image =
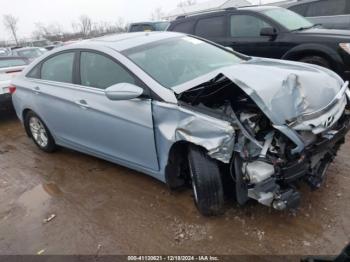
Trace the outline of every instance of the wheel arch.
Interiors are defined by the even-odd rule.
[[[165,168],[165,179],[166,183],[171,189],[175,189],[183,187],[187,183],[190,178],[189,178],[187,157],[188,153],[188,149],[191,145],[202,149],[208,151],[203,147],[188,141],[182,140],[174,143],[171,147],[169,151],[167,164]]]
[[[28,137],[32,136],[30,134],[29,128],[25,123],[25,119],[28,113],[31,112],[35,112],[28,108],[25,108],[22,113],[22,117],[24,125],[24,128],[27,135]]]
[[[335,71],[340,71],[339,64],[342,63],[342,60],[338,53],[332,49],[327,46],[318,44],[302,44],[293,48],[286,53],[281,59],[297,61],[307,56],[319,56],[326,59],[330,62],[331,69]]]

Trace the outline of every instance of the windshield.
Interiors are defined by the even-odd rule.
[[[155,23],[155,26],[154,24],[156,31],[165,31],[169,25],[171,23],[167,22],[157,22],[159,23]]]
[[[36,58],[42,55],[44,53],[38,49],[30,49],[28,50],[19,50],[18,49],[17,54],[20,56],[28,58]]]
[[[51,42],[47,40],[41,40],[37,41],[34,41],[32,44],[33,46],[38,47],[42,47],[46,46],[51,45]]]
[[[179,85],[203,75],[220,68],[233,65],[238,63],[242,60],[232,52],[192,37],[184,36],[169,39],[134,48],[124,51],[124,54],[164,87],[169,88]]]
[[[301,16],[298,14],[286,9],[282,8],[277,8],[273,9],[270,9],[262,12],[266,15],[276,21],[280,24],[286,28],[291,31],[296,30],[303,28],[309,28],[314,26],[314,24],[309,21],[305,18]]]

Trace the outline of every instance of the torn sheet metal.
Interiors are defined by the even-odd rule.
[[[198,112],[193,111],[177,105],[159,102],[153,102],[153,112],[154,116],[157,141],[158,154],[160,157],[167,156],[171,146],[176,142],[185,141],[201,146],[207,150],[209,156],[224,163],[229,163],[233,153],[235,142],[235,132],[234,128],[230,122],[221,120]],[[161,166],[167,163],[164,159],[160,159]]]
[[[210,80],[219,74],[223,74],[250,96],[254,101],[275,125],[284,125],[293,120],[305,114],[311,114],[329,106],[338,95],[342,88],[346,91],[348,86],[344,87],[344,82],[335,74],[329,70],[312,65],[294,62],[269,59],[254,58],[246,62],[217,70],[199,78],[178,86],[173,89],[177,94],[181,93]],[[323,90],[321,95],[314,95],[319,94],[319,90]],[[266,79],[266,81],[261,81],[261,79]]]
[[[179,94],[199,85],[214,79],[219,75],[223,75],[229,79],[237,86],[243,90],[257,105],[271,121],[274,127],[286,135],[296,144],[293,153],[299,153],[306,147],[296,131],[311,131],[315,134],[321,133],[328,129],[339,120],[343,113],[347,102],[345,93],[350,97],[350,92],[348,86],[348,82],[344,83],[342,79],[333,72],[327,69],[318,66],[294,62],[269,59],[254,58],[246,62],[217,70],[199,78],[174,88],[175,93]],[[266,79],[266,81],[261,81],[261,79]],[[318,93],[322,90],[322,94]]]

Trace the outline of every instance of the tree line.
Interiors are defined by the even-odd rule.
[[[123,18],[118,18],[118,20],[114,22],[98,21],[100,22],[93,21],[88,15],[81,15],[78,20],[72,23],[71,27],[72,31],[64,30],[63,27],[58,23],[52,23],[47,25],[43,23],[39,22],[35,24],[35,29],[32,33],[32,40],[46,39],[52,41],[67,41],[75,39],[86,39],[114,33],[121,33],[127,31],[127,24]],[[12,37],[16,45],[20,45],[23,41],[21,41],[18,35],[19,23],[19,18],[7,13],[6,15],[3,15],[3,24],[5,28]],[[159,7],[154,10],[151,14],[150,19],[155,21],[158,20],[162,20],[166,13]],[[183,7],[196,4],[196,0],[184,0],[178,3],[177,7]],[[0,42],[0,46],[5,44]]]

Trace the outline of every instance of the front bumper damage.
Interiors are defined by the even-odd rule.
[[[227,140],[234,141],[232,153],[232,142],[223,155],[221,149],[225,144],[211,144],[212,148],[216,148],[218,154],[214,155],[208,150],[210,156],[226,164],[230,153],[229,171],[235,183],[235,190],[238,203],[243,205],[250,199],[254,199],[262,204],[280,210],[297,207],[300,200],[300,194],[297,190],[298,183],[305,182],[314,190],[320,187],[324,181],[327,169],[334,159],[340,147],[344,143],[346,134],[350,127],[350,92],[348,88],[348,83],[344,83],[340,78],[330,71],[316,66],[259,59],[245,64],[245,68],[241,67],[230,67],[187,84],[176,88],[177,97],[182,106],[189,107],[191,112],[211,113],[217,118],[232,125],[235,131],[230,134],[221,130],[220,134],[227,135]],[[255,78],[250,77],[247,71],[258,74],[271,74],[271,81],[262,82]],[[272,74],[275,66],[285,67],[281,75]],[[198,145],[203,147],[205,139],[203,135],[203,140]],[[191,129],[186,131],[192,133]]]
[[[267,206],[271,206],[276,209],[281,210],[288,208],[296,208],[299,204],[300,198],[300,194],[296,189],[296,184],[302,181],[307,183],[312,190],[320,188],[324,181],[328,167],[335,157],[340,147],[345,141],[345,136],[350,128],[350,115],[344,115],[333,128],[323,133],[316,142],[308,146],[296,157],[294,161],[283,164],[281,163],[267,163],[265,159],[259,159],[254,162],[244,164],[241,159],[231,162],[235,167],[233,177],[235,175],[237,199],[240,204],[244,204],[250,198],[257,200],[260,203]]]

